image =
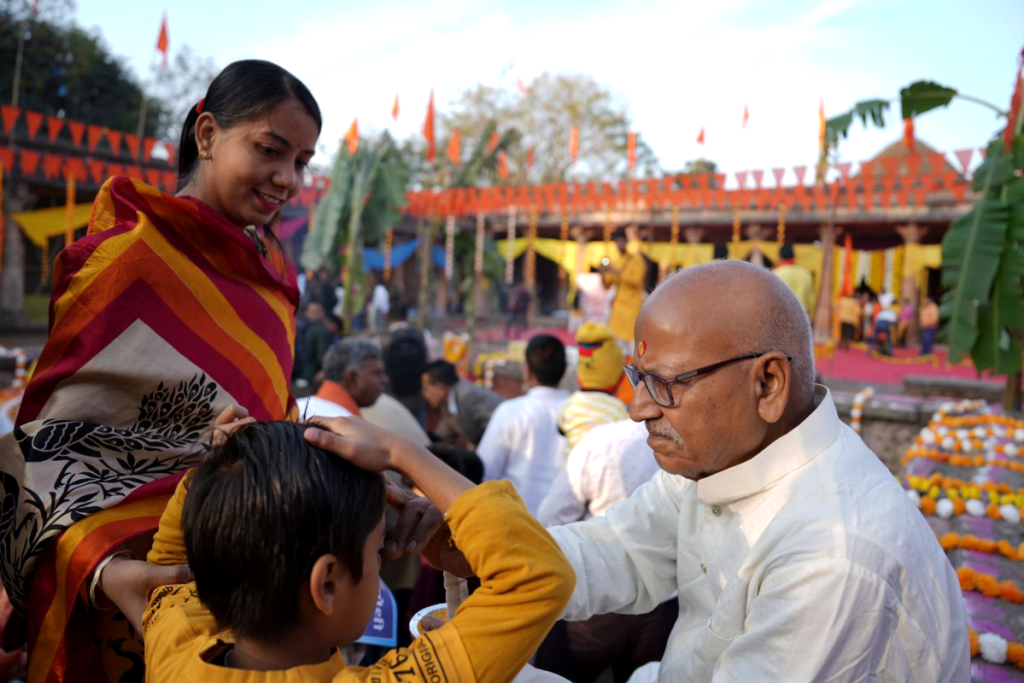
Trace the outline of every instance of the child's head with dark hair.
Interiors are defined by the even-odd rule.
[[[222,628],[230,628],[237,638],[272,644],[301,626],[321,634],[334,646],[353,641],[362,634],[376,604],[379,582],[379,554],[383,540],[384,483],[381,476],[361,469],[308,443],[303,436],[305,425],[281,422],[264,422],[243,426],[225,439],[199,467],[189,485],[181,521],[189,565],[195,577],[199,596]]]
[[[190,108],[182,129],[178,157],[179,193],[196,197],[241,227],[269,225],[284,204],[298,193],[322,126],[320,110],[308,88],[296,77],[276,64],[260,60],[245,60],[231,63],[212,82],[204,98]]]
[[[541,334],[531,338],[527,345],[525,353],[526,366],[530,374],[540,386],[556,387],[561,381],[567,366],[565,346],[556,336]]]

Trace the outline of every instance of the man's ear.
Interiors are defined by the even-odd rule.
[[[343,383],[346,388],[353,387],[357,384],[359,377],[359,370],[351,366],[350,368],[346,369],[343,375]]]
[[[315,608],[321,613],[326,616],[333,614],[336,610],[344,608],[344,602],[341,594],[345,570],[336,556],[329,554],[318,557],[310,573],[309,585],[310,597]]]
[[[784,414],[789,400],[792,383],[791,367],[784,354],[777,352],[771,352],[758,359],[757,368],[757,375],[759,395],[758,400],[758,412],[761,418],[766,422],[774,424],[780,420]]]

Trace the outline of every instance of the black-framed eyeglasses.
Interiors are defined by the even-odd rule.
[[[759,353],[749,353],[722,361],[669,378],[663,377],[654,373],[641,372],[633,365],[624,366],[624,370],[632,386],[635,390],[642,380],[653,400],[661,407],[674,407],[672,388],[674,384],[684,384],[695,377],[713,372],[727,365],[742,361],[758,358],[770,352],[761,352]],[[787,361],[792,361],[792,357],[786,354]]]

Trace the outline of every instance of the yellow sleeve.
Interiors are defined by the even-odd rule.
[[[556,543],[538,522],[532,518],[508,481],[490,481],[463,494],[450,508],[447,519],[454,539],[481,581],[481,586],[461,605],[452,621],[412,642],[411,647],[393,650],[371,667],[348,667],[335,678],[338,683],[364,681],[386,683],[483,681],[495,683],[510,682],[531,657],[562,612],[573,591],[576,576]]]
[[[158,529],[154,537],[152,547],[146,558],[148,562],[161,565],[168,565],[187,564],[187,560],[181,522],[183,508],[185,497],[189,483],[192,479],[195,470],[190,470],[182,478],[170,499],[161,517]]]

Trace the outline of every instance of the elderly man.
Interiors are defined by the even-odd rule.
[[[742,262],[729,261],[688,269],[668,279],[648,299],[636,322],[635,364],[627,372],[637,386],[630,417],[647,424],[649,444],[662,471],[604,516],[549,530],[576,569],[577,585],[564,617],[576,621],[607,612],[646,613],[677,592],[680,610],[657,678],[661,681],[778,681],[901,681],[956,682],[969,680],[969,639],[959,582],[929,526],[876,456],[839,420],[828,390],[814,385],[811,336],[806,313],[784,284],[769,272]],[[342,439],[318,432],[315,442],[327,448],[343,449]],[[466,570],[453,553],[441,562],[450,570]]]
[[[387,380],[379,347],[368,341],[347,337],[328,350],[323,361],[324,380],[316,395],[298,400],[299,417],[306,416],[340,417],[360,414],[360,409],[374,405],[384,390]]]
[[[626,370],[637,387],[630,416],[647,424],[650,445],[663,472],[603,517],[550,530],[577,570],[578,581],[566,618],[583,619],[605,612],[644,613],[678,591],[680,613],[661,666],[660,681],[963,681],[969,677],[969,644],[959,582],[930,528],[879,460],[838,417],[828,390],[814,385],[811,335],[806,312],[784,284],[768,272],[741,262],[724,262],[687,270],[666,281],[646,302],[636,324],[635,364]]]

